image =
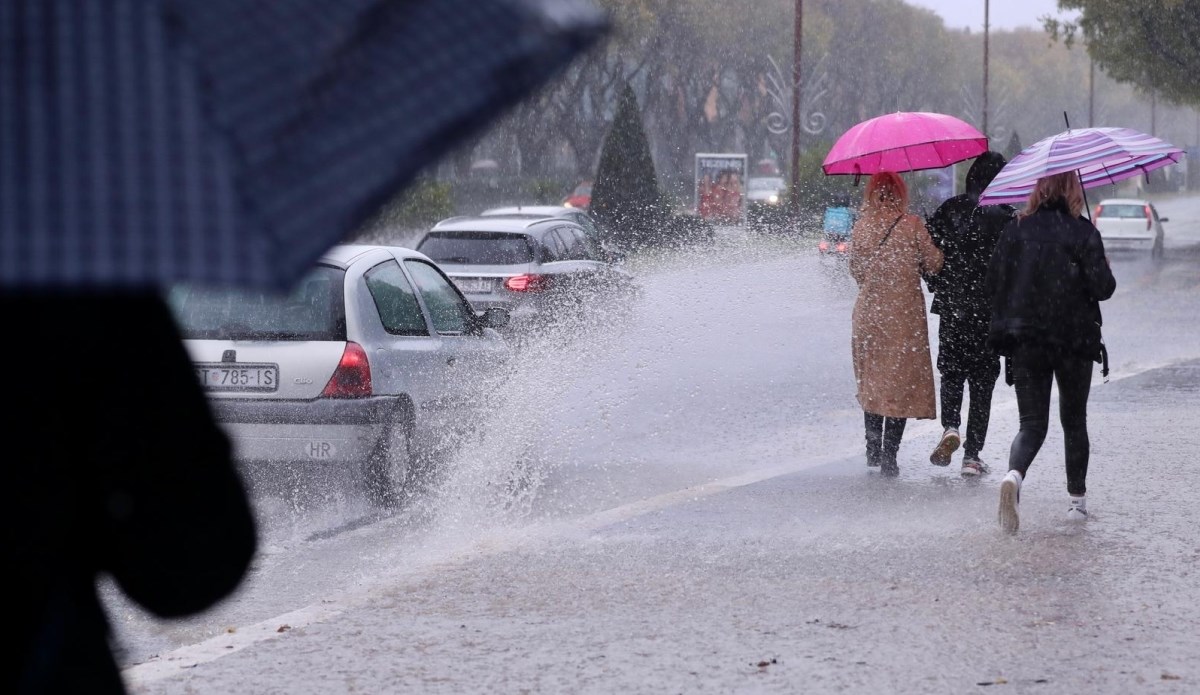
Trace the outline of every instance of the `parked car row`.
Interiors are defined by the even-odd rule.
[[[447,219],[433,226],[412,249],[382,245],[339,245],[327,251],[288,295],[186,286],[174,287],[168,297],[201,383],[208,393],[215,417],[230,436],[238,461],[246,467],[301,467],[306,464],[354,471],[368,499],[384,508],[396,507],[412,490],[414,470],[442,459],[468,436],[487,411],[487,394],[503,379],[515,353],[513,336],[566,312],[576,316],[589,310],[591,301],[628,294],[635,286],[633,276],[602,249],[597,230],[565,207],[489,211],[479,216]]]

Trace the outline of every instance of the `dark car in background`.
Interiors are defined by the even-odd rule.
[[[536,219],[551,218],[563,219],[577,224],[582,228],[608,261],[615,263],[623,262],[625,255],[604,234],[588,212],[578,207],[546,205],[513,206],[492,208],[484,211],[481,216],[532,220]]]
[[[451,218],[440,222],[422,236],[416,245],[417,250],[434,260],[460,288],[477,312],[497,308],[505,309],[511,318],[509,330],[514,333],[552,324],[562,319],[581,318],[594,310],[627,304],[637,291],[636,279],[628,270],[608,260],[583,227],[569,220],[553,217],[526,218],[518,216],[493,215]]]

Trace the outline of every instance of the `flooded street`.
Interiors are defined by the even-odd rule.
[[[352,494],[262,496],[263,552],[240,595],[196,619],[168,624],[150,620],[109,593],[128,671],[141,692],[188,692],[190,680],[233,678],[240,660],[261,684],[282,678],[288,692],[328,692],[339,671],[330,665],[297,678],[264,667],[295,653],[277,630],[304,630],[324,645],[354,638],[337,627],[350,618],[383,630],[388,667],[370,650],[352,658],[380,669],[369,690],[477,691],[553,689],[558,668],[585,687],[594,670],[597,693],[624,684],[653,690],[786,691],[799,670],[831,685],[914,688],[924,667],[932,691],[954,692],[991,678],[1031,687],[1042,677],[1080,683],[1081,672],[1132,664],[1123,653],[1142,652],[1146,666],[1129,677],[1159,679],[1156,668],[1196,671],[1196,644],[1170,628],[1194,624],[1197,557],[1178,483],[1197,444],[1193,421],[1200,412],[1200,253],[1200,200],[1162,202],[1172,220],[1162,263],[1136,252],[1111,253],[1119,290],[1105,308],[1105,334],[1112,357],[1111,383],[1092,385],[1094,521],[1085,529],[1067,529],[1057,515],[1063,488],[1061,431],[1054,421],[1024,502],[1028,531],[1020,541],[1000,537],[994,523],[997,472],[975,483],[927,462],[940,428],[935,421],[911,422],[899,455],[900,479],[882,480],[862,464],[861,422],[849,358],[849,315],[856,293],[843,268],[818,256],[811,238],[755,235],[731,230],[711,247],[634,260],[646,290],[632,318],[530,349],[507,384],[495,394],[495,420],[405,512],[381,519]],[[1014,392],[998,383],[985,459],[1001,471],[1016,424]],[[992,654],[999,640],[1037,662],[1041,653],[1056,652],[1055,668],[998,663]],[[184,678],[170,678],[173,660],[201,662]],[[1157,587],[1137,599],[1125,592],[1140,581]],[[1107,672],[1108,693],[1127,691]]]

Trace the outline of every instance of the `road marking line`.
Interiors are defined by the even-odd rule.
[[[291,630],[326,621],[339,616],[344,611],[337,602],[315,604],[245,627],[232,629],[225,634],[191,645],[185,646],[124,670],[123,675],[128,687],[132,688],[179,675],[199,665],[242,650],[251,646],[279,636]]]

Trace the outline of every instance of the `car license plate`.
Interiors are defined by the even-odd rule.
[[[274,364],[226,363],[196,364],[195,369],[197,377],[204,388],[211,391],[272,392],[278,389],[278,366]]]
[[[491,291],[493,286],[493,281],[489,278],[456,278],[455,282],[462,292],[478,294],[487,293]]]

